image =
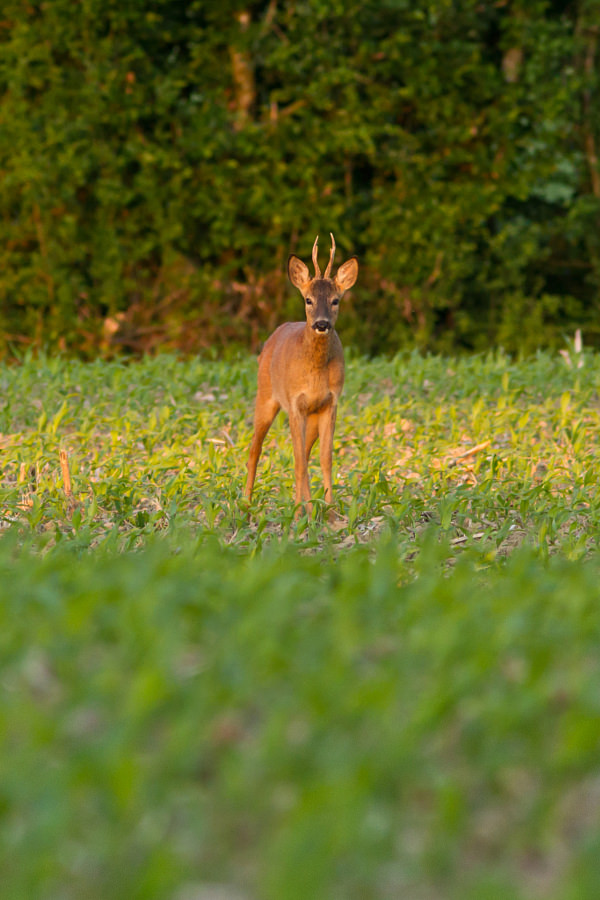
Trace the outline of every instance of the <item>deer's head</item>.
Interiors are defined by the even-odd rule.
[[[324,274],[321,273],[318,263],[318,235],[313,245],[312,258],[316,275],[311,279],[308,267],[296,255],[290,255],[288,262],[288,274],[293,285],[299,289],[304,299],[307,322],[316,334],[326,336],[333,330],[338,314],[340,299],[345,291],[354,286],[358,273],[358,263],[356,257],[352,257],[339,267],[335,277],[330,277],[336,248],[334,237],[330,234],[332,243],[329,261]]]

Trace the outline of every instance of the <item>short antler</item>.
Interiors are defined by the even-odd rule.
[[[330,276],[335,254],[336,246],[334,237],[332,233],[330,234],[332,245],[330,252],[330,256],[328,264],[323,277],[327,278]]]
[[[321,273],[318,262],[318,234],[313,245],[312,255],[312,259],[314,266],[316,279],[321,277]]]

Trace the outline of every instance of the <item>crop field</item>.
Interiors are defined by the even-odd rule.
[[[518,362],[500,353],[455,359],[409,355],[371,361],[350,356],[334,445],[335,506],[331,521],[321,495],[317,449],[311,464],[315,514],[294,516],[292,448],[285,416],[277,419],[265,442],[250,510],[242,500],[256,377],[255,359],[183,360],[164,355],[135,362],[82,362],[45,358],[0,367],[0,735],[0,865],[3,895],[12,900],[517,900],[598,900],[600,890],[600,356],[573,347]]]

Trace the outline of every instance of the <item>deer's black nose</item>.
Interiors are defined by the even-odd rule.
[[[316,321],[312,326],[314,330],[323,333],[329,331],[331,328],[331,323],[327,320],[322,319]]]

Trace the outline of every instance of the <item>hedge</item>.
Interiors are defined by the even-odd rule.
[[[166,347],[191,352],[257,345],[277,322],[303,314],[284,272],[289,251],[309,258],[314,235],[335,232],[339,259],[357,253],[362,274],[339,319],[343,339],[363,352],[378,353],[413,345],[431,350],[483,349],[495,343],[519,352],[563,344],[564,335],[581,326],[586,342],[599,346],[600,202],[598,83],[599,0],[508,0],[494,3],[459,0],[299,0],[291,3],[110,0],[5,1],[0,24],[0,351],[6,355],[27,344],[91,356]]]

